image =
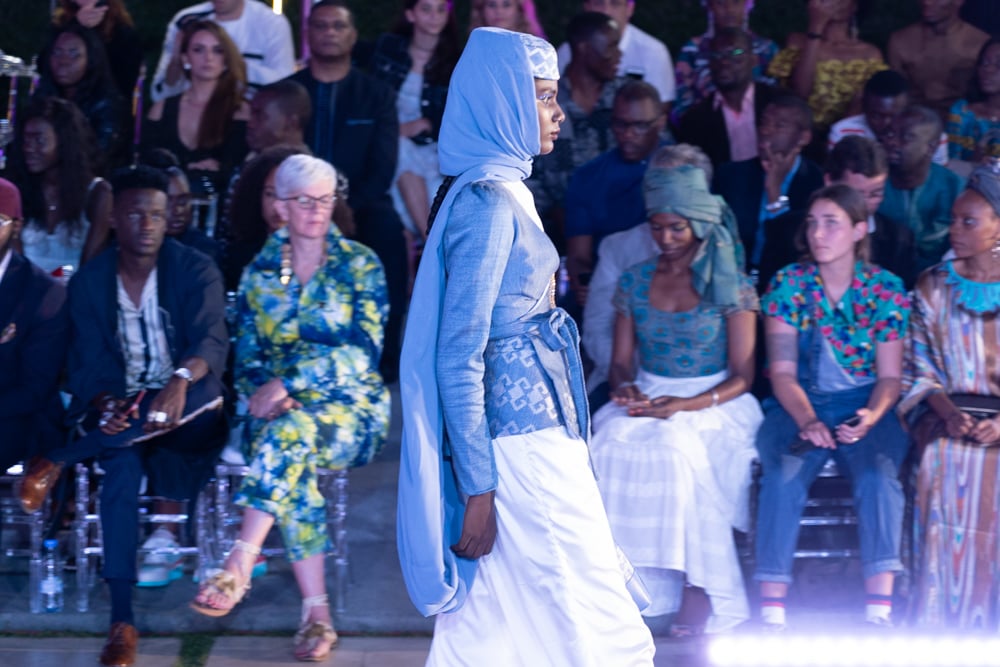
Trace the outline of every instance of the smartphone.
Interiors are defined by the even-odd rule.
[[[858,414],[845,420],[838,425],[838,428],[843,427],[852,427],[856,426],[860,424],[861,418]]]

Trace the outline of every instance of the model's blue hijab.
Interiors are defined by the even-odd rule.
[[[397,547],[408,592],[417,609],[426,616],[459,609],[475,577],[476,561],[456,557],[450,549],[461,533],[464,509],[449,461],[442,460],[443,424],[436,373],[437,340],[444,289],[444,278],[441,240],[449,219],[452,202],[464,186],[475,181],[521,181],[530,175],[533,156],[540,152],[540,130],[533,78],[558,79],[556,56],[552,45],[534,36],[492,28],[474,30],[452,75],[439,138],[439,161],[442,174],[455,177],[432,225],[414,287],[401,356],[400,380],[403,409],[403,432],[397,515]]]

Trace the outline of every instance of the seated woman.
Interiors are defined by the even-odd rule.
[[[731,530],[748,530],[748,497],[754,436],[762,417],[760,406],[748,392],[753,380],[757,295],[749,279],[739,272],[732,236],[724,224],[720,200],[709,192],[704,171],[688,165],[667,169],[653,167],[645,174],[644,189],[649,228],[660,254],[627,269],[620,279],[614,301],[617,311],[610,377],[613,401],[595,413],[592,457],[614,537],[636,567],[651,593],[653,604],[642,613],[654,617],[678,610],[681,586],[687,584],[685,605],[672,632],[678,635],[700,631],[705,620],[694,608],[707,592],[712,612],[708,631],[726,630],[749,618],[749,609]],[[639,368],[633,366],[638,352]]]
[[[1000,602],[996,595],[1000,580],[996,565],[1000,556],[1000,505],[996,502],[1000,469],[1000,425],[995,415],[966,411],[976,400],[994,410],[1000,406],[1000,332],[994,322],[1000,307],[1000,265],[997,260],[1000,243],[1000,176],[982,166],[971,173],[967,189],[955,200],[949,233],[955,258],[924,271],[915,289],[911,336],[912,343],[900,411],[911,424],[919,461],[914,514],[914,602],[912,620],[922,626],[944,626],[995,631],[1000,615]]]
[[[545,34],[538,19],[533,0],[472,0],[469,17],[469,33],[480,27],[495,27],[534,35],[546,39]]]
[[[18,240],[25,256],[44,271],[66,277],[100,252],[105,246],[110,230],[112,199],[111,187],[105,180],[95,176],[91,161],[93,136],[85,118],[72,102],[55,97],[34,101],[22,118],[19,144],[24,174],[16,179],[23,195],[25,221]]]
[[[124,99],[130,99],[135,86],[143,59],[142,43],[134,22],[123,0],[57,0],[53,14],[53,25],[61,27],[75,21],[84,27],[96,32],[103,43],[112,75],[120,93]]]
[[[1000,39],[993,38],[985,43],[979,54],[975,73],[967,99],[959,99],[950,109],[946,126],[948,137],[948,153],[950,158],[979,164],[983,157],[1000,158],[1000,90]]]
[[[246,67],[239,51],[224,29],[211,20],[200,19],[186,23],[178,41],[185,72],[190,81],[190,87],[182,93],[157,102],[149,109],[147,126],[141,135],[144,153],[159,148],[165,148],[177,156],[195,191],[200,193],[202,183],[207,180],[212,192],[222,192],[232,170],[246,156],[245,128],[250,109],[244,99],[246,84]]]
[[[751,35],[752,51],[755,58],[754,79],[766,83],[774,83],[766,74],[770,63],[778,51],[776,44],[771,40],[749,32],[749,17],[754,5],[753,0],[702,0],[708,19],[708,30],[702,35],[691,38],[682,48],[675,62],[676,96],[671,113],[673,119],[678,119],[689,109],[716,91],[708,68],[711,57],[710,43],[717,30],[733,28],[745,30]]]
[[[829,126],[848,115],[861,112],[861,93],[864,85],[873,74],[887,68],[880,51],[876,46],[858,39],[856,23],[857,0],[808,0],[809,21],[807,33],[793,33],[789,35],[786,47],[774,57],[767,73],[808,102],[813,111],[818,131],[813,134],[817,137],[826,137]]]
[[[241,280],[235,370],[237,391],[249,399],[249,471],[235,500],[245,508],[240,534],[221,571],[204,583],[191,607],[208,616],[225,616],[249,591],[252,566],[271,527],[277,522],[303,598],[302,621],[293,653],[298,660],[321,661],[337,641],[329,610],[324,577],[324,557],[328,547],[325,504],[317,485],[317,468],[345,468],[367,464],[386,442],[391,401],[377,369],[388,305],[383,269],[372,250],[344,238],[330,220],[335,198],[336,173],[328,162],[298,154],[283,161],[276,174],[274,207],[286,226],[272,234]]]
[[[868,262],[868,216],[863,196],[845,184],[821,188],[811,197],[803,230],[809,252],[804,260],[779,270],[762,300],[771,382],[775,397],[765,402],[765,417],[756,441],[763,473],[758,507],[755,578],[760,584],[763,623],[770,628],[785,627],[785,599],[790,582],[800,518],[809,488],[830,457],[852,482],[867,600],[865,621],[877,625],[889,625],[894,577],[901,570],[900,543],[904,499],[897,473],[910,445],[894,411],[901,387],[903,346],[910,306],[900,278]]]

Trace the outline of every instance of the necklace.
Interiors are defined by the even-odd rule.
[[[282,286],[288,286],[294,273],[292,248],[290,243],[286,243],[281,246],[281,255],[279,269],[279,281]],[[325,250],[312,268],[317,269],[326,261],[326,253]]]

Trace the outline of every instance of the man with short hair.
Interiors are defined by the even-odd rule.
[[[106,666],[133,665],[138,641],[131,602],[132,588],[137,579],[138,495],[144,475],[154,496],[193,500],[209,477],[228,434],[222,407],[222,375],[229,347],[221,275],[208,256],[165,237],[167,221],[167,179],[163,171],[142,165],[113,175],[114,207],[111,220],[118,242],[83,266],[69,282],[69,304],[72,332],[67,369],[67,388],[72,395],[70,415],[79,417],[86,435],[72,445],[51,451],[28,467],[19,496],[24,511],[37,512],[64,467],[96,456],[104,473],[100,495],[100,517],[103,536],[103,573],[111,599],[111,629],[99,661]]]
[[[676,98],[676,88],[673,63],[668,50],[662,42],[640,29],[630,22],[635,9],[635,0],[583,0],[582,7],[583,11],[604,13],[614,19],[620,31],[619,47],[622,52],[622,56],[617,68],[616,75],[620,77],[638,78],[649,83],[656,88],[664,107],[665,112],[669,113],[670,103]],[[567,42],[561,45],[558,50],[560,71],[564,71],[572,59],[571,43]]]
[[[837,122],[831,127],[828,137],[828,152],[843,138],[849,136],[861,136],[876,140],[878,136],[882,135],[900,113],[910,105],[910,84],[900,73],[893,70],[883,70],[872,76],[865,84],[862,95],[862,114],[847,117]],[[948,135],[943,131],[933,159],[935,163],[944,165],[948,163]]]
[[[988,39],[989,35],[961,19],[959,13],[965,0],[920,0],[921,20],[892,33],[888,42],[887,53],[890,67],[904,75],[913,85],[913,101],[931,107],[943,119],[955,101],[967,94],[968,81],[972,80],[979,51]]]
[[[615,95],[610,125],[618,146],[603,153],[575,170],[570,179],[566,196],[566,217],[567,267],[571,286],[581,307],[587,302],[587,286],[599,245],[605,236],[632,228],[646,220],[642,191],[642,181],[649,158],[663,142],[661,137],[666,121],[657,91],[648,83],[633,80],[625,82]]]
[[[357,227],[357,240],[373,249],[381,261],[385,270],[390,303],[390,314],[386,328],[381,370],[386,381],[391,382],[397,377],[403,315],[406,309],[407,257],[402,224],[389,193],[396,172],[399,129],[394,90],[386,84],[353,67],[351,54],[358,37],[354,16],[344,0],[321,0],[314,4],[307,20],[307,36],[310,52],[308,66],[288,78],[305,86],[312,99],[312,120],[306,127],[305,138],[314,155],[331,163],[346,176],[350,185],[349,202]]]
[[[752,37],[742,29],[721,29],[711,38],[709,48],[711,79],[716,91],[687,111],[681,118],[676,134],[678,141],[698,146],[707,154],[716,167],[727,162],[747,160],[757,157],[758,149],[756,118],[778,93],[774,87],[754,80],[754,69],[758,60],[752,49]]]
[[[254,86],[264,86],[294,73],[295,61],[291,27],[286,17],[274,13],[271,7],[258,0],[211,0],[184,8],[175,14],[168,24],[161,54],[150,91],[153,101],[159,101],[184,91],[188,86],[180,56],[180,31],[186,22],[199,19],[209,19],[219,23],[233,41],[245,60],[248,82]]]
[[[269,147],[280,144],[305,145],[305,129],[310,125],[312,118],[312,103],[308,90],[301,84],[288,78],[268,85],[257,91],[250,103],[250,113],[246,128],[246,140],[251,152],[248,159]]]
[[[940,117],[929,107],[914,105],[904,110],[880,139],[887,152],[889,164],[889,178],[885,190],[885,197],[878,210],[890,220],[910,230],[914,234],[915,254],[915,269],[917,273],[939,262],[949,247],[949,227],[951,223],[951,207],[964,186],[964,180],[949,169],[933,163],[932,159],[942,128]]]
[[[604,13],[584,12],[570,19],[567,34],[572,50],[572,59],[558,83],[557,101],[566,116],[552,152],[535,158],[531,177],[525,182],[534,195],[536,206],[549,234],[558,247],[562,247],[565,225],[565,200],[568,183],[573,171],[614,146],[614,137],[609,126],[615,92],[622,82],[615,74],[621,54],[618,48],[619,32],[617,24]]]

